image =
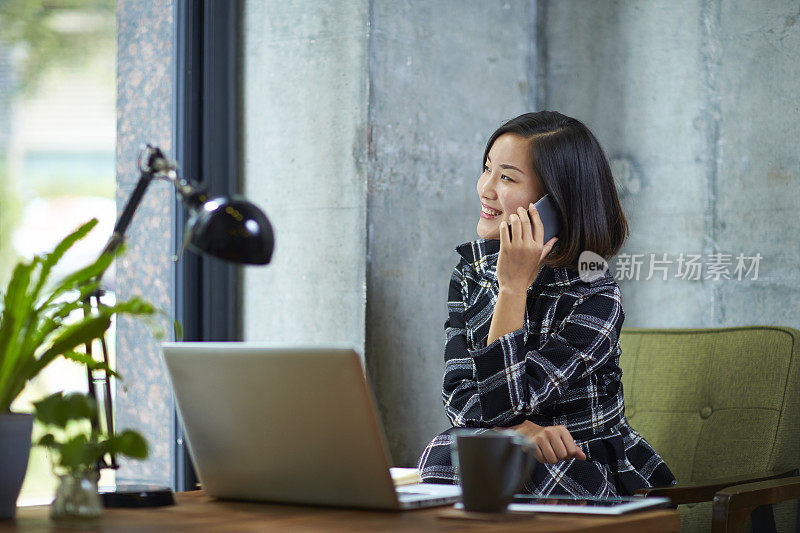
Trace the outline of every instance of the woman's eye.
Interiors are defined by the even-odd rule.
[[[504,178],[511,182],[513,182],[513,181],[509,176],[505,175],[501,175],[501,179]],[[485,173],[490,172],[490,171],[487,165],[484,165],[483,168],[483,172]]]

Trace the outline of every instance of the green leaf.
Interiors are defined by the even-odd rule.
[[[44,344],[48,336],[58,328],[62,326],[63,320],[69,317],[72,312],[84,307],[84,303],[80,300],[69,302],[62,302],[51,304],[45,311],[46,313],[39,322],[35,330],[32,329],[30,333],[26,338],[23,350],[29,353],[34,353],[38,348]]]
[[[62,332],[58,334],[50,348],[42,354],[36,362],[37,373],[56,357],[62,353],[73,351],[76,346],[90,342],[104,334],[110,325],[110,316],[106,314],[96,316],[92,316],[85,318],[78,322],[62,328]]]
[[[46,344],[47,338],[63,324],[63,317],[52,317],[44,316],[39,322],[35,329],[26,337],[22,350],[26,353],[35,354],[38,348]]]
[[[183,332],[182,325],[177,321],[173,321],[173,329],[176,342],[182,340]]]
[[[78,346],[89,343],[102,336],[107,331],[113,315],[119,313],[146,316],[159,312],[151,304],[135,297],[128,301],[120,302],[113,306],[102,306],[91,315],[69,325],[65,326],[59,321],[48,318],[44,319],[36,335],[32,336],[25,348],[31,351],[42,345],[46,337],[50,335],[55,336],[51,346],[37,358],[27,357],[17,372],[13,384],[8,386],[9,396],[12,400],[24,387],[25,382],[35,376],[59,355],[90,365],[94,368],[110,371],[112,375],[120,377],[103,363],[91,359],[87,356],[79,355],[73,350]],[[77,305],[71,305],[72,310],[77,309]]]
[[[107,452],[119,455],[124,455],[136,459],[143,459],[147,457],[149,450],[146,442],[143,436],[138,432],[131,430],[125,430],[119,434],[108,439],[107,446]]]
[[[92,467],[102,455],[102,447],[96,443],[90,442],[85,434],[79,434],[70,439],[61,446],[60,453],[59,465],[73,472],[83,470]]]
[[[170,315],[138,297],[109,306],[101,305],[98,310],[86,307],[86,298],[99,288],[102,276],[116,256],[124,251],[124,244],[114,251],[101,254],[93,263],[66,276],[51,289],[45,290],[51,272],[67,251],[79,240],[85,237],[98,223],[94,218],[63,239],[50,254],[35,256],[32,261],[18,263],[6,289],[2,294],[3,304],[0,314],[0,412],[6,411],[28,382],[59,355],[85,365],[90,369],[101,369],[114,376],[119,377],[108,365],[76,350],[78,346],[88,344],[105,335],[115,314],[125,314],[142,317],[148,317],[157,314]],[[71,323],[64,323],[73,320],[73,312],[84,308],[84,316]]]
[[[97,408],[95,400],[91,397],[85,394],[79,393],[72,393],[65,396],[64,397],[65,404],[70,414],[71,420],[79,420],[83,419],[94,420],[97,416]]]
[[[90,396],[79,393],[72,393],[64,396],[62,392],[57,392],[39,401],[34,403],[35,411],[35,418],[44,424],[61,428],[65,428],[70,421],[77,420],[94,420],[97,414],[96,403]]]
[[[44,286],[52,269],[70,248],[79,240],[83,239],[98,223],[98,219],[93,218],[82,225],[66,237],[62,239],[52,252],[45,255],[42,263],[42,267],[37,284],[32,294],[33,300],[37,302],[41,290]]]
[[[50,448],[57,448],[57,443],[56,443],[54,435],[49,433],[42,436],[36,444],[37,445]]]
[[[166,311],[156,307],[138,297],[134,297],[126,302],[122,302],[113,308],[118,313],[122,313],[130,315],[139,316],[143,318],[153,317],[157,315],[161,316],[172,321],[176,329],[177,337],[180,338],[181,334],[180,325],[176,322],[171,320],[171,315]],[[162,338],[165,334],[165,328],[156,321],[144,320],[151,332],[156,339]]]
[[[18,369],[27,362],[24,358],[26,354],[20,352],[20,345],[17,341],[22,333],[22,328],[29,310],[25,308],[27,292],[30,282],[31,273],[34,267],[33,263],[20,262],[16,265],[4,296],[2,316],[0,320],[0,412],[7,411],[15,396],[11,396],[13,382],[12,378]]]
[[[113,258],[101,257],[91,265],[66,278],[47,299],[44,305],[36,307],[37,301],[51,270],[71,247],[97,225],[97,219],[92,219],[62,240],[51,253],[43,257],[37,255],[31,263],[20,262],[17,266],[5,294],[3,312],[0,322],[0,411],[8,409],[27,381],[36,375],[50,360],[40,362],[35,361],[35,352],[51,332],[60,326],[60,321],[41,317],[42,313],[60,294],[72,288],[82,289],[83,294],[94,289],[99,281],[92,278],[95,274],[103,272]],[[27,291],[34,280],[31,274],[39,267],[33,290]],[[62,307],[63,311],[71,312],[70,306]]]
[[[157,313],[158,311],[152,304],[138,297],[135,296],[126,301],[119,302],[112,306],[102,308],[102,310],[106,310],[110,313],[121,313],[133,315],[152,315]]]
[[[40,438],[37,444],[54,450],[58,456],[58,466],[72,473],[80,473],[94,468],[97,462],[107,453],[126,456],[135,459],[145,459],[148,454],[148,444],[141,434],[132,430],[127,430],[107,438],[103,432],[90,426],[86,421],[92,421],[97,414],[95,402],[90,396],[79,393],[64,394],[59,391],[36,403],[35,417],[39,422],[60,428],[55,434],[49,433]],[[85,421],[77,425],[76,421]]]
[[[35,409],[34,414],[35,418],[45,424],[63,427],[66,425],[66,420],[61,421],[60,405],[63,405],[63,393],[59,391],[33,404]]]
[[[82,307],[84,302],[77,301],[56,304],[49,312],[52,316],[44,316],[34,324],[30,325],[23,340],[21,350],[23,354],[28,354],[32,357],[39,348],[47,343],[47,340],[50,335],[63,325],[63,320],[67,318],[72,312]],[[39,372],[43,367],[31,361],[24,367],[34,372]]]
[[[103,370],[111,376],[122,379],[121,375],[109,367],[105,362],[97,360],[88,354],[81,352],[70,351],[60,354],[64,357],[71,360],[85,365],[92,370]]]
[[[116,253],[102,253],[95,262],[63,278],[53,290],[50,295],[45,301],[37,310],[38,311],[50,304],[67,291],[75,289],[87,283],[96,281],[96,278],[100,278],[116,256]]]
[[[40,325],[40,315],[42,310],[36,307],[39,295],[47,280],[51,270],[71,247],[79,240],[85,237],[97,224],[97,219],[92,219],[80,227],[62,240],[51,253],[47,254],[43,257],[37,255],[31,263],[32,272],[38,266],[38,278],[32,291],[26,295],[24,302],[20,302],[20,311],[24,316],[24,325],[21,332],[19,343],[19,352],[25,357],[30,357],[34,352],[37,346],[31,346],[32,340],[36,338]],[[33,282],[33,277],[29,282]]]

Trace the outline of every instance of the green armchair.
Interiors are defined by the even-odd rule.
[[[678,507],[681,517],[681,531],[740,531],[754,523],[757,531],[767,530],[796,531],[800,491],[800,353],[800,331],[789,327],[746,326],[709,329],[663,329],[623,328],[621,334],[623,381],[627,418],[633,428],[643,435],[666,462],[678,480],[678,485],[665,488],[642,489],[636,494],[669,496]]]

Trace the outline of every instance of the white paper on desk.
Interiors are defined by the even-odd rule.
[[[565,496],[541,496],[539,502],[525,503],[513,502],[508,505],[507,510],[513,512],[529,512],[554,513],[612,515],[620,515],[630,512],[649,509],[662,508],[669,504],[669,498],[661,497],[623,497],[607,499],[599,498],[588,498]],[[454,507],[458,509],[463,509],[463,503],[456,503]],[[524,497],[531,495],[520,495]]]
[[[422,482],[421,478],[416,468],[410,468],[390,467],[390,473],[395,486],[399,486],[420,483]]]

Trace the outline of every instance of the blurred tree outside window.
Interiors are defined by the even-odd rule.
[[[79,225],[93,217],[99,218],[99,226],[64,259],[62,273],[55,272],[55,277],[85,265],[99,254],[111,232],[115,221],[116,67],[116,0],[0,0],[0,285],[5,287],[14,264],[20,259],[51,250],[58,241]],[[83,369],[69,362],[56,361],[28,388],[11,409],[30,413],[31,403],[55,391],[86,391],[86,375]],[[57,485],[46,452],[34,446],[19,505],[50,503]],[[113,302],[113,269],[104,279],[108,303]],[[107,338],[113,365],[115,335],[112,328]],[[113,482],[113,472],[104,471],[101,483]],[[34,440],[39,429],[34,427]]]

